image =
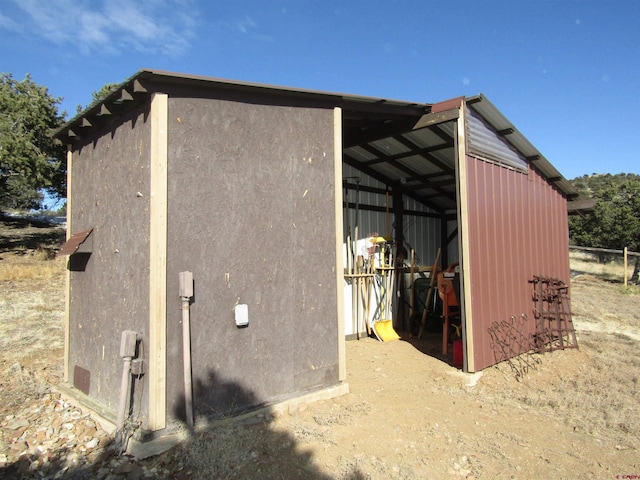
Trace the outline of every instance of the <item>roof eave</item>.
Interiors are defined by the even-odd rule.
[[[95,119],[111,114],[113,110],[121,110],[120,105],[129,102],[135,103],[147,98],[154,84],[170,83],[176,85],[180,84],[201,85],[216,89],[260,92],[266,95],[276,95],[309,100],[354,110],[375,111],[396,111],[400,113],[406,110],[418,115],[430,110],[431,104],[330,92],[279,86],[223,79],[196,75],[190,75],[159,70],[141,69],[116,87],[111,94],[97,102],[91,104],[54,132],[54,137],[63,143],[74,143],[88,127],[92,127]]]

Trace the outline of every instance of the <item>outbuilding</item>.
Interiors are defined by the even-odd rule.
[[[351,318],[345,269],[349,266],[347,240],[389,237],[394,256],[406,249],[429,266],[437,256],[442,267],[456,263],[464,371],[477,372],[499,361],[489,331],[492,323],[527,314],[533,318],[532,277],[542,274],[569,283],[567,203],[576,193],[570,184],[484,96],[462,97],[436,104],[390,100],[233,81],[143,69],[119,85],[115,91],[68,122],[55,135],[68,146],[68,240],[61,253],[69,255],[64,376],[73,392],[108,416],[121,410],[123,359],[131,361],[132,385],[125,403],[147,432],[163,433],[180,424],[191,402],[196,416],[224,416],[301,397],[322,398],[347,392],[345,339],[366,334],[364,326]],[[407,312],[394,313],[393,325],[400,333],[407,328]],[[524,324],[524,336],[532,336],[534,325]],[[510,353],[521,354],[522,344]]]

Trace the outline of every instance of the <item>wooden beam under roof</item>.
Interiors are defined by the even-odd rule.
[[[404,189],[408,191],[422,189],[426,187],[438,190],[441,190],[441,187],[446,186],[455,185],[455,178],[450,178],[450,179],[435,181],[424,180],[414,185],[405,185]],[[453,196],[447,192],[443,191],[445,196],[453,199]]]
[[[455,108],[453,109],[447,110],[436,113],[430,113],[423,115],[413,127],[413,130],[416,130],[424,128],[454,120],[456,120],[459,116],[459,108]]]
[[[141,82],[137,79],[136,78],[133,82],[133,92],[136,93],[148,93],[148,92],[147,88],[143,86]]]
[[[387,138],[392,138],[400,143],[407,148],[407,151],[392,155],[386,155],[381,151],[369,144],[359,145],[362,148],[377,157],[375,160],[370,160],[360,163],[368,166],[373,170],[373,166],[383,163],[391,165],[406,174],[406,177],[420,180],[420,185],[410,187],[405,189],[406,192],[415,192],[422,188],[427,188],[435,190],[442,197],[455,202],[455,194],[442,188],[443,185],[450,185],[454,182],[433,182],[427,177],[423,176],[420,172],[415,170],[400,162],[401,159],[415,156],[422,157],[426,163],[434,165],[441,170],[442,174],[455,175],[454,169],[432,155],[431,152],[453,147],[453,139],[440,129],[435,127],[437,137],[438,136],[443,139],[445,143],[427,147],[421,148],[410,140],[400,134]],[[441,209],[441,206],[436,206],[431,202],[427,201],[424,196],[415,193],[417,200],[432,208]],[[387,179],[383,182],[388,184],[393,179]]]
[[[121,91],[119,99],[120,100],[124,102],[125,101],[132,101],[135,99],[134,98],[124,87]]]
[[[569,214],[573,214],[588,213],[593,212],[596,204],[596,199],[583,199],[581,200],[575,200],[567,202],[567,210]]]
[[[441,150],[454,147],[453,138],[444,139],[445,143],[423,148],[420,148],[409,139],[401,136],[402,137],[395,137],[397,141],[401,142],[405,146],[411,150],[415,154],[421,156],[430,163],[435,165],[442,170],[451,174],[454,174],[454,169],[450,167],[433,156],[432,153]],[[405,155],[409,157],[413,155]]]
[[[369,151],[373,154],[378,155],[382,161],[367,161],[366,164],[370,166],[385,163],[391,165],[404,173],[411,178],[420,176],[420,172],[413,169],[399,161],[400,159],[412,156],[421,156],[425,161],[425,163],[435,163],[429,159],[424,155],[417,153],[420,149],[408,139],[401,137],[390,137],[403,144],[410,151],[388,156],[384,154],[371,145],[361,146]],[[431,182],[425,179],[424,183],[438,191],[445,196],[453,198],[450,194]],[[453,175],[453,170],[440,162],[438,167],[446,173]]]
[[[408,131],[412,131],[411,130],[416,118],[411,118],[407,119],[387,121],[389,119],[380,119],[375,121],[368,119],[366,121],[360,120],[345,120],[344,125],[345,130],[343,147],[347,148],[360,145]]]
[[[357,146],[376,156],[376,158],[362,162],[368,165],[374,165],[380,163],[395,161],[414,156],[428,155],[433,152],[453,147],[453,144],[440,144],[428,147],[420,148],[411,142],[411,146],[409,151],[398,153],[399,154],[388,155],[367,143],[363,144]],[[393,138],[403,143],[404,143],[405,138],[401,136],[394,136]]]
[[[396,182],[383,175],[379,172],[373,169],[352,157],[346,152],[344,152],[343,159],[345,163],[366,174],[386,185],[392,185]],[[443,212],[443,208],[440,205],[430,202],[420,195],[415,194],[415,192],[406,192],[406,195],[422,204],[439,212]]]

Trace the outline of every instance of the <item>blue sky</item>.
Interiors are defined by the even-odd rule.
[[[215,1],[197,0],[0,0],[0,70],[21,80],[28,72],[36,83],[47,86],[54,97],[63,97],[62,107],[72,116],[78,104],[88,105],[92,93],[107,83],[119,83],[142,67],[254,82],[422,102],[435,102],[462,95],[484,94],[568,179],[591,173],[640,173],[640,158],[637,145],[640,135],[640,5],[638,0],[464,0],[460,1],[296,0]]]

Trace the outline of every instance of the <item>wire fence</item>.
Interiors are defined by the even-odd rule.
[[[629,251],[626,247],[622,250],[587,247],[575,246],[570,246],[570,266],[572,275],[585,274],[593,275],[610,281],[623,283],[626,288],[630,282],[638,284],[638,272],[640,265],[640,252]]]

